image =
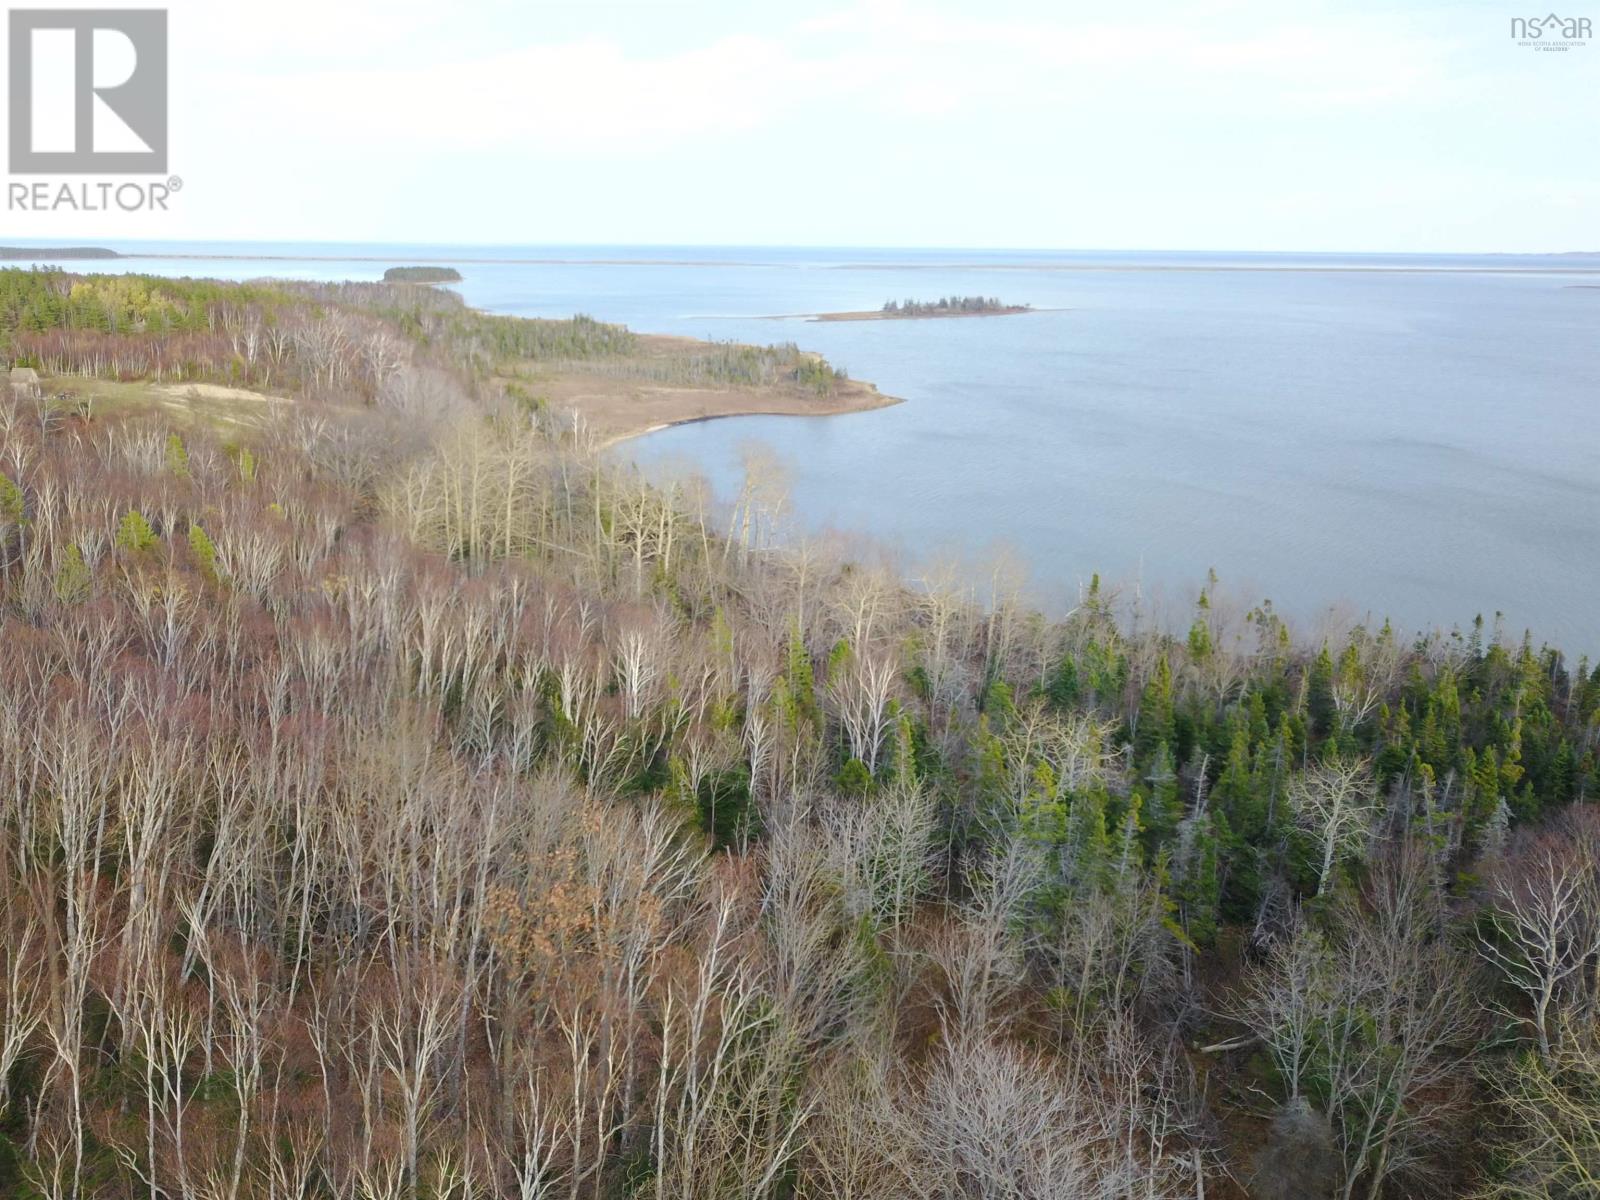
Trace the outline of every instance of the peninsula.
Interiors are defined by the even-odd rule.
[[[738,415],[829,416],[878,408],[899,402],[790,342],[764,346],[639,333],[580,314],[564,320],[492,315],[472,308],[454,291],[392,283],[315,284],[268,280],[245,283],[135,276],[101,277],[12,268],[0,271],[0,359],[39,369],[49,395],[74,402],[81,411],[158,410],[177,420],[218,427],[255,424],[301,398],[325,407],[409,407],[422,395],[449,394],[479,402],[508,402],[590,442],[607,445],[665,426]],[[264,349],[268,327],[279,329],[304,359],[302,375],[287,374]],[[196,337],[224,302],[245,333]],[[114,363],[106,358],[105,332],[114,325],[124,331]],[[345,338],[324,337],[333,313]],[[184,337],[181,362],[171,350]]]
[[[881,393],[872,383],[851,379],[818,356],[788,344],[765,346],[703,341],[679,336],[629,334],[625,352],[611,357],[552,362],[526,359],[502,365],[501,378],[513,393],[536,397],[541,404],[573,413],[588,433],[606,446],[668,426],[743,415],[832,416],[887,407],[901,401]]]

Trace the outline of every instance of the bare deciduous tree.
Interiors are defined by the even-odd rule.
[[[1524,995],[1542,1059],[1552,1059],[1552,1009],[1600,953],[1600,864],[1576,846],[1547,842],[1501,862],[1491,889],[1491,926],[1479,940],[1479,951],[1512,987]]]
[[[1326,889],[1336,862],[1365,848],[1378,809],[1368,763],[1360,760],[1336,759],[1294,776],[1290,784],[1288,798],[1297,822],[1315,839],[1321,853],[1317,892],[1321,894]]]

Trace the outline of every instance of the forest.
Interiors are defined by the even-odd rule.
[[[0,357],[46,374],[42,397],[0,394],[0,1194],[51,1200],[393,1198],[897,1200],[1567,1198],[1600,1195],[1600,668],[1488,621],[1417,634],[1376,623],[1310,632],[1208,577],[1175,630],[1096,577],[1065,613],[1032,608],[1008,571],[903,573],[886,557],[788,531],[780,477],[754,457],[739,495],[720,503],[696,480],[652,480],[507,383],[511,361],[618,360],[634,335],[596,320],[532,321],[475,314],[451,294],[411,286],[209,282],[0,270]],[[188,422],[169,408],[87,415],[52,398],[54,375],[247,382],[293,398],[251,422]],[[704,370],[788,369],[785,348]]]
[[[171,382],[203,382],[283,390],[311,398],[368,404],[459,370],[482,385],[529,365],[551,370],[580,363],[590,373],[682,386],[751,386],[785,384],[825,396],[846,380],[846,373],[790,343],[766,346],[699,342],[677,353],[644,353],[643,341],[624,327],[579,314],[564,320],[493,317],[471,310],[452,290],[373,283],[328,284],[270,281],[236,284],[130,275],[79,277],[60,272],[0,269],[0,356],[54,375]]]

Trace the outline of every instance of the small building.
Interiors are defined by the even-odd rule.
[[[39,373],[34,369],[27,367],[13,367],[10,372],[10,385],[14,398],[38,399],[41,394]]]

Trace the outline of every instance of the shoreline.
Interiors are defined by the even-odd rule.
[[[859,387],[869,394],[863,398],[872,402],[848,404],[826,409],[779,406],[760,406],[744,407],[722,412],[705,413],[664,420],[650,425],[614,433],[600,442],[598,448],[605,450],[665,429],[741,417],[769,416],[773,417],[812,418],[844,416],[880,410],[906,403],[904,398],[884,395],[872,384],[862,382]]]

